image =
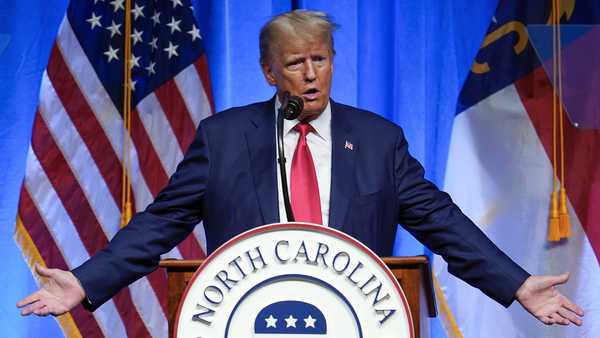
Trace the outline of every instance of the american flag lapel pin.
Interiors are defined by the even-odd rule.
[[[353,149],[353,144],[347,140],[346,139],[344,148],[352,151]]]

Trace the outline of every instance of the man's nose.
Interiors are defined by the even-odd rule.
[[[305,64],[305,71],[304,73],[305,81],[310,82],[314,81],[316,78],[316,74],[313,62],[311,61],[313,60],[307,60]]]

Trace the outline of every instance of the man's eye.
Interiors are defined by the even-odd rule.
[[[299,60],[295,61],[293,61],[287,64],[287,68],[291,70],[295,70],[299,69],[302,65],[302,62]]]

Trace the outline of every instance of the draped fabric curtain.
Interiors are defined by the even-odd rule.
[[[367,1],[355,0],[333,1],[324,0],[272,1],[227,1],[195,0],[196,13],[204,35],[217,111],[232,107],[270,98],[274,92],[263,78],[258,61],[258,34],[263,23],[274,15],[296,8],[318,10],[328,13],[339,27],[334,35],[335,54],[332,99],[375,112],[397,123],[403,127],[413,155],[425,166],[428,178],[438,184],[442,184],[448,145],[458,94],[492,16],[498,0],[475,1],[459,0],[427,0]],[[400,255],[423,254],[423,248],[409,235],[401,229],[398,233],[395,253]]]
[[[443,177],[451,127],[456,108],[456,99],[499,0],[404,0],[388,1],[345,0],[341,1],[321,0],[192,0],[208,57],[214,99],[217,111],[271,97],[274,92],[265,82],[258,63],[258,33],[264,22],[274,15],[296,8],[326,11],[339,26],[334,36],[336,50],[332,96],[334,100],[376,112],[401,125],[404,129],[412,153],[426,168],[428,178],[441,185]],[[0,4],[0,17],[12,18],[0,21],[0,42],[5,41],[3,33],[13,33],[7,49],[0,53],[0,86],[8,86],[0,96],[0,135],[6,135],[0,139],[0,173],[11,172],[6,176],[2,176],[3,190],[0,196],[0,255],[14,260],[14,274],[0,274],[0,285],[8,285],[7,295],[0,304],[0,326],[14,330],[13,336],[48,336],[48,332],[59,332],[53,320],[27,319],[20,319],[13,303],[36,286],[12,239],[19,190],[24,171],[24,165],[41,77],[50,47],[68,0],[24,2],[9,0]],[[425,250],[404,230],[398,232],[396,254],[422,254]],[[35,60],[31,60],[32,45],[36,46]],[[24,33],[22,22],[32,22]],[[22,132],[13,131],[15,125],[21,126]]]

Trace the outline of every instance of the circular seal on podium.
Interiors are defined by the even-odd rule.
[[[184,292],[177,314],[174,332],[175,337],[182,338],[298,337],[395,338],[414,337],[413,323],[406,298],[396,279],[380,258],[364,245],[348,235],[334,229],[308,223],[284,223],[268,225],[252,229],[233,238],[210,255],[195,273]]]

